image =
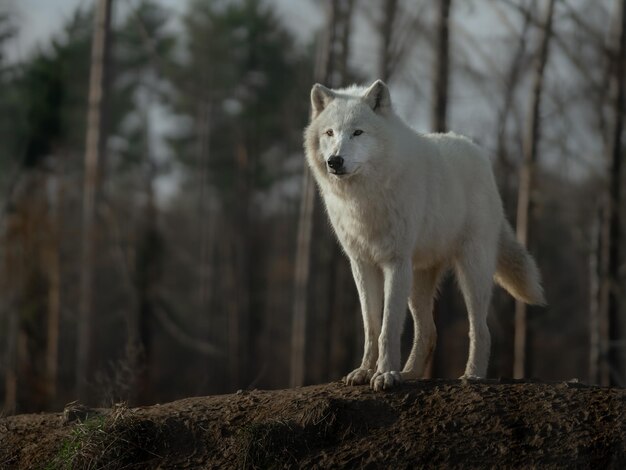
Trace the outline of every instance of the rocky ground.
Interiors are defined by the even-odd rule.
[[[496,380],[466,383],[456,380],[411,381],[390,392],[372,392],[367,386],[349,387],[339,383],[276,391],[245,391],[230,395],[190,398],[166,404],[137,408],[88,409],[74,403],[62,413],[22,415],[0,418],[0,468],[76,468],[80,469],[207,468],[413,468],[425,466],[445,467],[546,468],[626,468],[626,389],[591,387],[576,383],[545,383]]]

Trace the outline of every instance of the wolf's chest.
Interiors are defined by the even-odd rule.
[[[380,262],[393,257],[398,245],[398,236],[402,230],[398,230],[402,224],[395,213],[388,206],[369,199],[357,200],[343,200],[332,196],[325,199],[330,220],[341,244],[349,256],[369,259],[376,262]]]

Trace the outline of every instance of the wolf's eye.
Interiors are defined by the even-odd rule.
[[[325,132],[327,136],[333,136],[334,134],[333,130],[331,129],[330,129]]]
[[[354,136],[358,136],[362,134],[363,132],[362,130],[358,129],[356,130],[355,130],[353,134]]]

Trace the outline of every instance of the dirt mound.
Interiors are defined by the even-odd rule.
[[[167,404],[140,408],[89,409],[73,406],[58,414],[21,415],[0,419],[0,468],[95,468],[100,469],[137,468],[245,468],[318,467],[413,468],[420,465],[484,467],[555,467],[626,468],[626,390],[591,387],[575,383],[556,384],[491,381],[471,382],[432,380],[410,382],[391,392],[375,393],[364,387],[347,387],[338,383],[287,390],[241,392],[231,395],[191,398]]]

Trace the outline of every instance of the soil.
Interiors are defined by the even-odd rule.
[[[439,467],[554,468],[626,468],[626,389],[592,387],[576,383],[549,383],[494,380],[467,383],[457,380],[410,381],[390,392],[373,392],[367,387],[350,387],[337,383],[276,391],[243,391],[229,395],[189,398],[166,404],[135,408],[89,409],[73,403],[61,413],[21,415],[0,419],[0,468],[91,468],[95,469],[192,468],[413,468],[427,466]]]

